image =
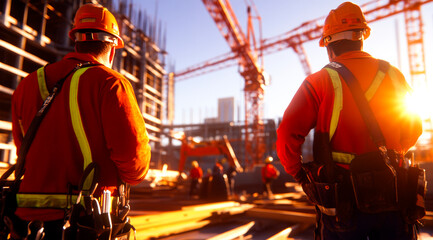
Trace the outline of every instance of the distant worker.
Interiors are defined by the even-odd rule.
[[[39,127],[26,157],[24,168],[25,172],[17,197],[18,207],[15,214],[25,222],[39,220],[43,222],[45,239],[61,239],[66,209],[74,204],[79,184],[85,167],[93,162],[99,166],[100,172],[95,197],[99,197],[101,189],[111,190],[113,196],[117,195],[117,187],[120,181],[135,185],[143,181],[149,168],[150,154],[149,137],[130,82],[120,74],[111,69],[116,49],[124,48],[124,42],[120,36],[117,22],[113,15],[104,7],[92,4],[84,4],[76,12],[73,28],[68,34],[75,44],[75,52],[69,53],[60,61],[47,65],[23,79],[13,94],[12,111],[13,136],[18,151],[34,117],[57,82],[66,76],[62,87]]]
[[[224,169],[223,166],[220,161],[216,161],[214,166],[212,170],[212,174],[215,176],[216,175],[222,175],[224,173]]]
[[[212,169],[208,168],[206,172],[206,173],[202,179],[202,183],[200,185],[200,192],[199,197],[202,199],[206,199],[210,196],[211,186],[212,178],[213,180],[212,173]]]
[[[277,149],[278,155],[286,171],[293,176],[296,181],[300,183],[316,205],[318,223],[315,234],[317,239],[416,239],[413,222],[405,222],[405,216],[396,206],[396,192],[395,184],[396,172],[391,170],[398,166],[407,150],[415,144],[422,131],[420,117],[405,109],[403,98],[411,91],[402,74],[398,69],[384,61],[374,58],[363,50],[363,41],[370,36],[370,29],[360,7],[350,2],[345,2],[330,12],[325,21],[320,42],[320,47],[326,47],[331,64],[306,78],[289,104],[277,131]],[[314,128],[314,161],[309,164],[302,162],[301,146],[312,128]],[[345,82],[360,84],[360,88],[352,95],[353,88]],[[377,133],[381,132],[384,138],[372,137],[372,132]],[[366,114],[365,108],[371,108],[372,114]],[[376,131],[368,129],[374,125],[379,127]],[[362,98],[366,104],[359,109]],[[363,116],[371,117],[366,122]]]
[[[189,174],[190,180],[191,178],[190,187],[189,196],[192,197],[199,194],[199,190],[201,181],[203,176],[203,172],[199,165],[197,161],[192,161],[192,167]]]
[[[237,171],[235,167],[230,164],[227,169],[226,172],[227,179],[229,188],[229,196],[234,197],[235,195],[235,176],[237,175]]]
[[[265,160],[265,165],[261,168],[262,181],[264,185],[264,189],[266,194],[269,199],[273,199],[272,183],[273,183],[275,179],[277,179],[280,173],[275,167],[272,163],[273,162],[273,158],[272,156],[268,156]]]
[[[224,173],[224,169],[222,163],[221,165],[221,161],[217,161],[214,166],[212,170],[212,180],[210,183],[209,198],[212,200],[227,200],[229,195],[229,189],[227,177]]]

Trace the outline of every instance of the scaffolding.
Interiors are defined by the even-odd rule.
[[[42,0],[0,0],[0,151],[1,162],[15,163],[16,151],[12,138],[11,109],[11,97],[20,80],[40,67],[59,60],[69,52],[73,51],[73,44],[68,37],[68,33],[72,26],[74,14],[81,5],[88,2],[99,3],[108,8],[115,16],[118,22],[121,35],[125,42],[125,48],[117,50],[114,62],[113,69],[117,71],[130,81],[134,89],[140,109],[145,120],[152,150],[151,167],[160,167],[161,161],[161,130],[164,118],[164,110],[167,92],[173,91],[167,88],[173,85],[167,83],[165,67],[165,39],[161,28],[141,11],[135,12],[132,4],[128,4],[123,0],[118,0],[115,7],[111,0],[101,1],[86,1],[80,0],[68,1]]]

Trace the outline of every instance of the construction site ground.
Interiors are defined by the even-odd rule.
[[[222,201],[209,199],[205,200],[188,196],[188,187],[184,185],[177,188],[172,187],[155,189],[145,188],[140,185],[131,188],[131,211],[129,215],[132,223],[136,229],[136,239],[140,240],[147,239],[176,240],[195,239],[225,240],[234,239],[240,240],[253,239],[259,239],[278,240],[282,239],[305,240],[314,239],[315,212],[314,207],[308,200],[298,184],[291,182],[286,182],[286,192],[274,194],[272,200],[260,193],[263,186],[256,186],[256,193],[250,188],[246,192],[231,199]],[[428,161],[419,165],[426,170],[427,186],[426,205],[427,215],[420,221],[424,226],[420,227],[419,240],[433,239],[433,186],[433,166],[433,162]],[[0,168],[2,172],[8,168]]]
[[[310,204],[298,185],[294,183],[287,183],[287,192],[276,194],[271,199],[259,193],[262,186],[257,186],[257,193],[250,193],[237,196],[232,200],[222,201],[203,200],[196,198],[190,198],[185,188],[158,190],[152,191],[138,187],[132,188],[131,211],[131,220],[136,228],[137,239],[162,239],[166,240],[183,239],[210,239],[214,240],[239,239],[268,239],[272,240],[283,239],[293,239],[302,240],[313,239],[314,234],[315,214],[314,206]],[[420,228],[419,240],[433,239],[433,191],[428,186],[426,203],[427,215],[420,221],[425,225]],[[429,162],[420,164],[426,171],[427,179],[431,184],[433,181],[433,163]]]

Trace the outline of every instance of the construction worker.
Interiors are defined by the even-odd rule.
[[[85,165],[91,162],[96,163],[100,169],[97,189],[94,196],[99,197],[102,188],[110,190],[115,197],[117,193],[116,187],[121,180],[134,186],[144,180],[149,167],[150,155],[149,137],[130,82],[120,74],[111,69],[116,49],[124,47],[117,22],[113,15],[104,7],[92,4],[85,4],[78,9],[75,16],[73,28],[69,31],[69,36],[75,44],[75,51],[64,56],[62,60],[48,65],[41,70],[32,73],[22,80],[12,96],[12,113],[13,135],[16,146],[19,152],[23,138],[33,119],[46,97],[58,80],[62,78],[79,64],[89,62],[95,65],[88,68],[81,68],[68,76],[39,127],[25,159],[25,172],[17,197],[18,207],[15,214],[24,221],[42,220],[46,239],[62,239],[62,230],[67,206],[71,206],[72,202],[64,202],[78,194],[77,190]]]
[[[224,168],[222,164],[222,161],[218,160],[217,160],[212,170],[212,180],[210,183],[209,198],[212,200],[228,200],[229,194],[229,188],[228,183],[227,176],[224,172]]]
[[[207,168],[206,173],[202,179],[202,182],[200,186],[200,191],[199,195],[200,199],[208,199],[210,195],[211,188],[211,184],[213,179],[212,173],[212,169],[211,168]]]
[[[331,181],[351,186],[349,177],[352,160],[370,152],[379,152],[377,147],[370,136],[369,131],[346,83],[339,72],[325,68],[306,78],[294,96],[286,110],[277,131],[277,153],[286,171],[304,187],[309,181],[304,170],[305,163],[302,162],[301,147],[310,130],[314,128],[314,144],[313,148],[314,162],[323,166],[324,159],[330,159],[332,169],[342,172],[342,179],[331,179]],[[410,90],[401,72],[393,66],[389,66],[388,71],[380,71],[380,61],[362,50],[364,40],[370,36],[370,29],[359,6],[346,1],[330,12],[325,21],[320,42],[320,47],[326,47],[330,62],[337,67],[345,66],[354,76],[363,90],[385,139],[387,151],[380,152],[385,154],[393,152],[401,156],[416,142],[422,131],[420,118],[409,111],[405,111],[403,98]],[[316,207],[318,215],[318,222],[315,234],[317,239],[416,239],[412,225],[404,221],[401,212],[397,210],[372,213],[366,213],[359,210],[356,204],[352,202],[344,211],[339,212],[347,217],[343,219],[323,208]],[[348,196],[353,200],[353,192],[347,191],[342,194],[338,193],[337,198]],[[322,172],[323,168],[317,168],[316,175]]]
[[[268,156],[265,160],[265,165],[261,168],[262,181],[264,185],[265,192],[268,198],[271,199],[273,198],[272,185],[272,184],[276,178],[277,179],[280,173],[274,166],[272,163],[273,162],[273,158],[272,156]]]
[[[191,197],[198,194],[199,192],[198,193],[200,186],[201,180],[203,176],[203,172],[199,165],[197,161],[192,161],[192,164],[191,162],[192,167],[190,170],[189,176],[191,180],[190,186],[190,190],[189,195]]]
[[[234,166],[230,165],[229,165],[227,169],[225,175],[226,173],[229,189],[229,196],[232,198],[236,197],[235,196],[235,177],[237,174],[237,170]]]

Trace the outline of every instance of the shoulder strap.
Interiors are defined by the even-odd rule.
[[[99,63],[95,64],[96,63],[87,62],[85,63],[81,63],[77,64],[75,68],[68,73],[61,79],[56,83],[52,91],[42,104],[42,106],[33,119],[25,135],[19,150],[17,161],[15,168],[15,179],[18,180],[24,175],[24,167],[25,159],[26,155],[35,136],[38,128],[43,119],[47,112],[52,102],[57,95],[60,91],[64,82],[70,74],[83,67],[99,65]]]
[[[355,77],[343,64],[336,62],[332,62],[325,67],[333,69],[340,74],[348,86],[357,105],[363,119],[367,126],[368,131],[374,142],[378,148],[385,146],[385,139],[374,115],[365,96],[359,83]],[[389,63],[383,60],[379,60],[379,70],[386,73],[389,67]]]

